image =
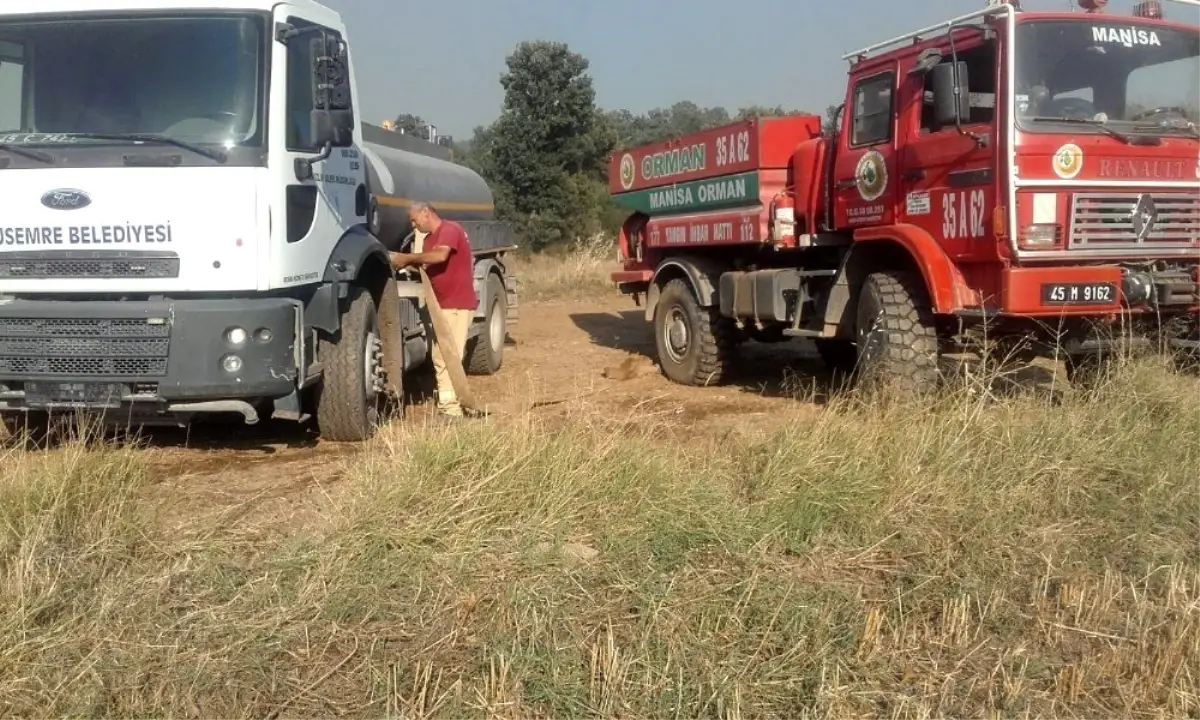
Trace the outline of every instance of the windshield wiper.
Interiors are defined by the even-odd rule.
[[[52,164],[56,161],[54,156],[46,152],[30,148],[26,148],[14,143],[0,143],[0,151],[4,151],[30,158],[46,164]]]
[[[228,155],[225,151],[215,148],[209,148],[184,141],[165,135],[150,133],[109,133],[77,132],[70,136],[88,139],[123,141],[164,144],[178,147],[223,163],[227,161]]]
[[[1194,123],[1188,122],[1182,123],[1161,123],[1151,126],[1139,126],[1135,125],[1135,129],[1155,131],[1176,131],[1181,132],[1190,137],[1195,138],[1200,138],[1200,133]]]
[[[1136,145],[1156,145],[1161,144],[1161,140],[1156,136],[1149,137],[1143,136],[1132,136],[1119,132],[1108,125],[1106,121],[1090,118],[1063,117],[1051,116],[1035,116],[1027,118],[1030,122],[1075,124],[1083,124],[1096,127],[1105,133],[1127,144]]]

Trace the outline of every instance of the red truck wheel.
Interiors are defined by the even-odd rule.
[[[912,390],[928,390],[938,380],[938,340],[933,317],[922,278],[914,273],[903,271],[885,271],[871,274],[866,279],[860,291],[856,315],[856,341],[858,348],[858,371],[861,379],[869,383],[897,383]]]
[[[715,309],[701,307],[691,288],[684,280],[677,279],[668,283],[663,290],[655,307],[654,326],[657,355],[664,375],[673,381],[687,385],[717,385],[724,380],[730,354],[736,343],[736,327],[731,320],[721,317]]]

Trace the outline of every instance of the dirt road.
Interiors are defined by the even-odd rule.
[[[487,403],[496,423],[527,413],[550,414],[569,413],[623,419],[628,418],[677,430],[677,435],[721,433],[731,429],[775,428],[781,413],[801,419],[814,410],[811,404],[794,399],[812,389],[819,397],[826,378],[816,356],[797,343],[766,345],[749,343],[740,349],[739,372],[727,386],[704,388],[683,387],[665,380],[651,359],[654,347],[653,334],[640,309],[621,297],[522,305],[520,322],[511,327],[502,370],[493,377],[471,377],[478,398]],[[146,455],[158,493],[172,504],[183,503],[183,507],[239,514],[335,483],[346,459],[364,450],[361,446],[327,443],[292,425],[268,423],[258,427],[197,428],[187,431],[154,431]],[[416,427],[428,422],[432,411],[430,373],[420,373],[409,381],[409,406],[402,423]]]

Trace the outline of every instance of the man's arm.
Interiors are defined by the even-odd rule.
[[[413,266],[422,266],[437,265],[447,261],[451,253],[451,248],[446,245],[439,245],[420,253],[390,253],[391,265],[398,270]]]

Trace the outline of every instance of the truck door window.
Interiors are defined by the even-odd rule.
[[[320,150],[313,141],[311,118],[314,102],[313,93],[312,40],[320,35],[315,32],[307,32],[296,36],[289,41],[287,55],[287,149],[291,151],[314,152]],[[296,18],[289,18],[288,23],[299,29],[317,27],[312,23]],[[340,39],[341,35],[333,30],[325,30],[331,38]]]
[[[26,98],[25,93],[25,70],[24,47],[19,44],[0,40],[0,131],[20,131],[25,129]]]
[[[998,50],[997,41],[989,40],[978,46],[965,50],[957,50],[957,56],[959,61],[967,64],[970,102],[970,116],[963,119],[963,125],[978,124],[991,124],[995,117]],[[939,127],[935,123],[932,73],[926,73],[921,116],[921,134],[934,133],[954,128]],[[952,56],[947,47],[942,49],[943,53],[942,63],[952,63]]]
[[[860,147],[879,144],[890,140],[893,126],[893,101],[894,73],[889,71],[860,81],[854,86],[850,147]]]

